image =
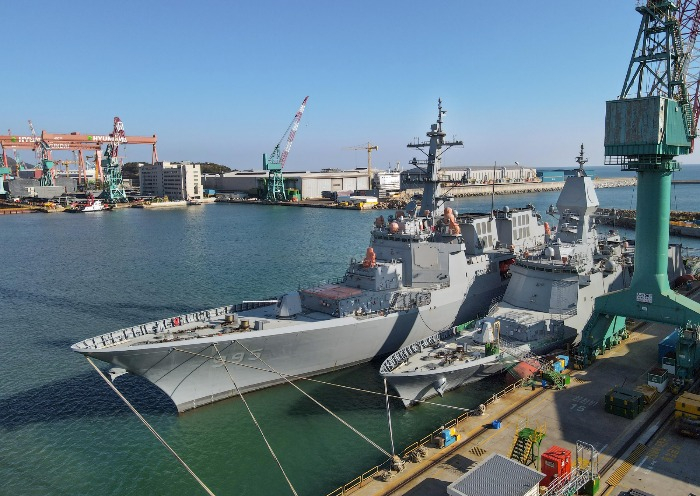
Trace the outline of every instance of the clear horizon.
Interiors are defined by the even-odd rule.
[[[537,168],[570,166],[583,142],[590,167],[602,167],[605,101],[618,97],[641,20],[633,0],[618,1],[592,0],[585,4],[545,0],[537,5],[509,0],[497,3],[444,0],[430,6],[413,0],[377,2],[264,1],[255,3],[208,0],[199,3],[125,0],[116,7],[105,3],[36,1],[11,5],[7,13],[14,26],[28,26],[31,33],[49,33],[47,38],[28,39],[28,47],[8,50],[2,84],[6,97],[0,134],[29,135],[29,118],[38,132],[105,134],[111,132],[114,115],[122,119],[127,136],[158,136],[158,159],[168,161],[214,162],[235,169],[260,169],[263,153],[269,154],[288,128],[305,95],[310,97],[286,165],[288,170],[353,169],[367,164],[367,151],[351,149],[370,142],[380,148],[372,153],[372,168],[387,169],[399,162],[403,169],[416,154],[405,145],[424,135],[436,118],[438,97],[447,111],[444,126],[449,138],[464,140],[464,146],[445,155],[444,166],[520,165]],[[150,162],[150,146],[132,145],[119,147],[125,162]],[[682,162],[700,162],[696,153],[677,159]],[[20,159],[33,163],[33,152],[21,151]],[[70,161],[72,154],[55,151],[55,157]],[[101,37],[91,34],[98,24]]]

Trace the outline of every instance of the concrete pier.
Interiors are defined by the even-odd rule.
[[[658,342],[670,333],[672,327],[655,324],[641,324],[622,344],[600,356],[593,365],[584,370],[571,371],[572,380],[565,390],[519,388],[488,407],[483,416],[467,418],[455,426],[463,439],[447,448],[440,449],[432,443],[426,443],[426,458],[418,463],[406,462],[404,470],[383,482],[379,472],[367,475],[343,493],[361,496],[378,495],[403,495],[444,496],[448,485],[477,463],[495,452],[508,457],[518,425],[526,424],[529,428],[544,425],[546,434],[540,449],[540,454],[554,445],[571,450],[574,455],[577,440],[591,444],[599,451],[600,495],[617,495],[634,488],[657,496],[675,494],[700,494],[700,476],[694,462],[700,454],[700,447],[696,440],[679,435],[675,430],[673,421],[674,395],[668,390],[662,393],[633,420],[604,412],[604,396],[615,386],[631,389],[646,383],[647,371],[656,365]],[[491,428],[493,420],[501,420],[500,429]],[[695,286],[689,293],[695,298],[700,287]],[[446,394],[460,394],[458,390]]]

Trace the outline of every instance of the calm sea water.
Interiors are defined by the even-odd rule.
[[[17,215],[0,217],[0,251],[4,256],[0,280],[0,458],[0,494],[167,494],[182,495],[199,494],[201,489],[91,369],[83,357],[68,350],[72,343],[100,333],[184,312],[268,296],[342,275],[350,258],[363,256],[375,212],[217,204],[161,211],[133,209],[82,215]],[[116,384],[216,494],[256,495],[291,494],[240,399],[231,399],[179,416],[165,395],[142,379],[126,375]],[[299,494],[324,495],[384,459],[383,455],[291,387],[282,386],[245,396]],[[388,451],[390,446],[383,398],[301,381],[297,384]],[[426,405],[407,411],[392,403],[395,443],[399,450],[455,415],[454,411]],[[323,380],[378,391],[383,390],[376,362],[324,375]],[[473,408],[501,386],[494,381],[485,381],[466,391],[446,395],[442,403]],[[543,214],[558,196],[558,192],[529,195],[496,196],[495,205],[518,207],[532,202]],[[634,209],[635,188],[598,189],[601,205]],[[674,186],[672,209],[700,211],[698,187]],[[454,206],[461,211],[488,211],[490,197],[459,199]],[[681,172],[700,178],[700,167],[690,167]],[[617,170],[610,170],[610,177],[623,175]],[[697,248],[697,241],[683,240]]]

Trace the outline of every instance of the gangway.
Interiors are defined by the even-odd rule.
[[[529,465],[533,464],[537,467],[537,462],[539,458],[539,448],[545,436],[546,424],[539,424],[534,429],[527,426],[527,419],[523,419],[518,424],[512,445],[510,458],[516,460],[525,465]]]

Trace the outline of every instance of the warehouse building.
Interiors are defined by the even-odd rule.
[[[497,183],[519,183],[536,181],[538,171],[534,168],[529,168],[518,165],[512,166],[482,167],[443,167],[440,171],[440,180],[447,183],[476,184],[489,184],[494,181]],[[426,171],[422,168],[417,167],[401,172],[401,181],[403,189],[410,188],[411,184],[424,182],[426,175]]]
[[[370,183],[366,167],[347,171],[336,169],[326,169],[316,172],[283,172],[285,190],[298,190],[302,199],[316,199],[323,198],[325,192],[353,191],[370,189]],[[205,189],[215,191],[217,195],[245,196],[263,198],[267,189],[268,171],[237,171],[216,175],[206,175],[203,179]]]

